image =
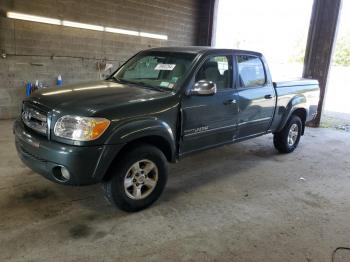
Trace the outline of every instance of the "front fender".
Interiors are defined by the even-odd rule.
[[[171,149],[172,156],[174,156],[176,149],[176,144],[174,132],[170,126],[165,122],[157,118],[147,118],[145,119],[131,120],[118,126],[114,129],[112,133],[109,137],[106,142],[108,144],[125,144],[138,139],[151,136],[157,136],[162,138],[166,140]]]
[[[291,99],[285,108],[282,118],[281,122],[277,130],[277,132],[281,131],[284,127],[291,116],[295,110],[300,109],[304,109],[306,110],[306,114],[308,114],[308,110],[306,97],[302,94],[298,94]]]

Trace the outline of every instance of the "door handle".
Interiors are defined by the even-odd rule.
[[[272,99],[272,95],[270,94],[268,94],[263,97],[266,99]]]
[[[232,100],[228,100],[224,102],[224,105],[230,105],[235,104],[238,102],[234,99],[230,99]]]

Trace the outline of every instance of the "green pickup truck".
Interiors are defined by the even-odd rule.
[[[317,111],[319,96],[319,88],[317,80],[303,79],[276,83],[272,81],[267,64],[262,54],[250,51],[201,47],[165,47],[142,51],[133,56],[106,80],[39,90],[23,101],[21,116],[15,121],[14,130],[17,151],[23,162],[34,171],[55,182],[66,185],[83,185],[102,183],[107,197],[113,204],[126,211],[137,211],[147,207],[158,199],[166,185],[168,170],[168,162],[176,162],[183,157],[198,151],[241,141],[270,133],[274,133],[274,144],[277,150],[283,153],[293,152],[305,130],[305,123],[313,119]]]

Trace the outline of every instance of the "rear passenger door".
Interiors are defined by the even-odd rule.
[[[243,55],[238,54],[236,57],[237,78],[238,102],[239,109],[238,120],[238,131],[237,138],[239,139],[246,138],[264,133],[268,130],[272,120],[275,108],[276,97],[274,88],[272,82],[267,76],[267,71],[261,58],[257,56],[242,54]]]

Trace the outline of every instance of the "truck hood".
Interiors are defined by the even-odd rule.
[[[71,113],[88,116],[96,115],[100,112],[117,107],[154,100],[169,96],[174,93],[170,91],[160,91],[149,89],[135,85],[117,83],[113,81],[106,80],[100,81],[68,85],[64,87],[49,88],[37,91],[28,99],[36,103],[51,109],[53,109],[67,113]]]

